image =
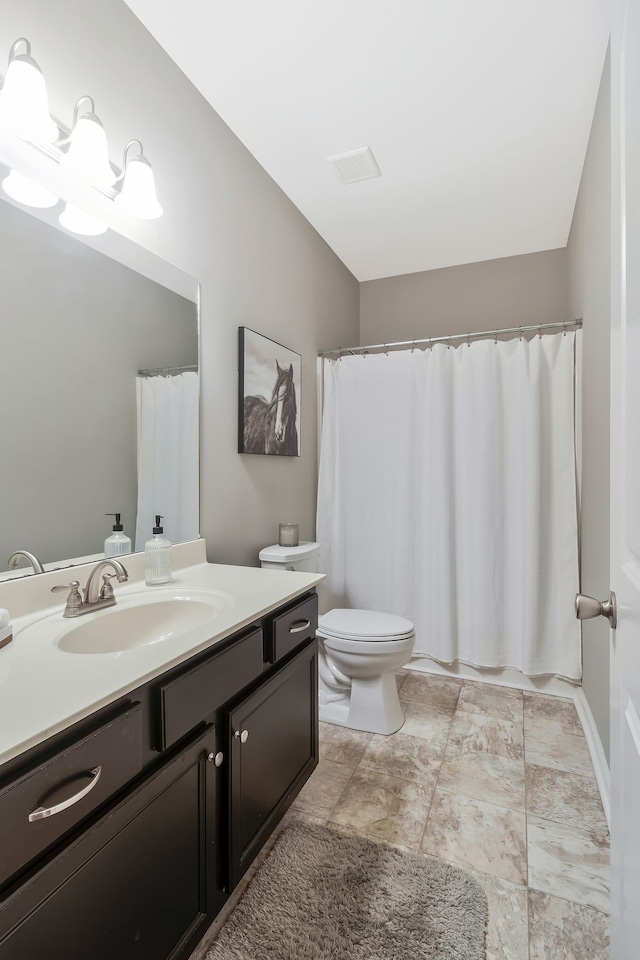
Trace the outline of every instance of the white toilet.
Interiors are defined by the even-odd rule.
[[[319,690],[320,720],[378,734],[391,734],[402,727],[404,717],[397,693],[396,672],[409,661],[415,642],[414,625],[407,619],[390,614],[358,609],[336,609],[320,616],[317,634],[319,641]],[[317,543],[305,542],[296,547],[269,546],[261,550],[259,556],[262,566],[273,569],[316,571]]]

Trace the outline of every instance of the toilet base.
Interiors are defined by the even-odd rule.
[[[353,679],[349,690],[344,697],[324,702],[326,696],[321,688],[320,694],[319,715],[321,721],[377,734],[388,735],[398,731],[404,723],[404,715],[398,696],[395,671],[377,677],[362,679]]]

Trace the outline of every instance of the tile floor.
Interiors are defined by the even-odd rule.
[[[406,718],[402,730],[388,738],[321,723],[321,762],[288,815],[332,825],[453,862],[474,874],[485,890],[490,908],[486,960],[605,960],[608,956],[609,865],[608,832],[586,741],[572,701],[490,685],[401,671],[399,687]]]

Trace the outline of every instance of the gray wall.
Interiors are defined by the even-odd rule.
[[[152,163],[164,215],[160,220],[128,227],[122,232],[201,281],[202,444],[201,525],[211,561],[255,564],[258,547],[276,541],[278,520],[298,521],[302,538],[313,538],[317,475],[316,410],[316,351],[358,339],[359,284],[120,0],[92,0],[89,13],[85,0],[59,0],[54,4],[35,0],[4,0],[0,28],[0,51],[7,51],[16,37],[27,36],[47,81],[52,114],[69,123],[76,98],[90,93],[106,129],[115,163],[126,140],[139,136]],[[303,354],[302,455],[299,459],[237,455],[237,328],[245,324]]]
[[[11,552],[19,548],[33,551],[43,563],[100,552],[114,522],[103,514],[120,511],[127,535],[134,539],[137,501],[136,438],[136,373],[139,368],[197,363],[198,350],[196,305],[7,203],[0,201],[0,353],[4,361],[0,378],[0,448],[4,465],[0,506],[0,572]]]
[[[583,338],[581,585],[583,592],[599,598],[607,597],[609,589],[609,375],[610,276],[610,148],[611,126],[610,93],[610,56],[606,61],[568,244],[570,299],[572,311],[584,317]],[[605,619],[583,622],[584,691],[592,711],[607,757],[609,753],[609,628]]]
[[[559,249],[364,282],[361,286],[360,325],[360,343],[365,344],[482,330],[572,319],[568,299],[566,249]]]

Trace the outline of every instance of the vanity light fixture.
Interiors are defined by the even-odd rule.
[[[31,44],[26,38],[18,38],[11,47],[7,71],[0,97],[0,122],[17,136],[35,143],[49,144],[55,142],[60,136],[58,127],[49,114],[48,101],[45,82],[39,66],[31,56]],[[23,53],[18,53],[18,49],[23,44],[25,49]]]
[[[141,219],[155,219],[161,216],[163,211],[157,199],[153,171],[149,162],[143,154],[143,146],[139,140],[135,139],[128,142],[125,147],[123,161],[122,186],[120,192],[115,199],[115,206],[123,213]],[[137,146],[140,152],[134,156],[129,155],[130,148]]]
[[[109,162],[107,140],[103,124],[95,113],[95,104],[90,96],[84,95],[75,104],[72,129],[67,150],[60,158],[60,164],[65,170],[75,173],[83,180],[100,189],[108,188],[116,182],[116,176]],[[91,109],[81,109],[86,100]]]
[[[11,170],[9,174],[2,182],[3,189],[10,197],[22,205],[39,208],[49,208],[55,206],[59,200],[58,196],[38,183],[15,170]]]
[[[2,183],[5,192],[20,204],[41,208],[55,206],[61,196],[73,195],[75,203],[67,203],[58,221],[68,230],[87,235],[97,235],[106,232],[107,224],[77,205],[85,203],[90,210],[95,206],[93,199],[86,191],[87,187],[97,190],[104,200],[110,201],[118,212],[138,219],[155,219],[162,215],[162,208],[157,199],[153,172],[139,139],[130,140],[125,147],[122,172],[110,164],[105,129],[96,113],[93,98],[84,94],[75,104],[72,131],[54,121],[49,114],[45,82],[39,67],[31,56],[31,47],[28,39],[20,38],[11,47],[8,70],[0,91],[0,130],[31,146],[21,147],[19,162],[29,174],[36,166],[46,186],[13,168]],[[41,155],[37,165],[25,152],[32,147]],[[87,200],[82,199],[81,183]],[[43,156],[48,169],[43,167]]]
[[[107,231],[107,225],[92,215],[72,204],[66,203],[64,209],[59,217],[59,222],[63,227],[71,232],[87,236],[95,236],[103,234]]]

